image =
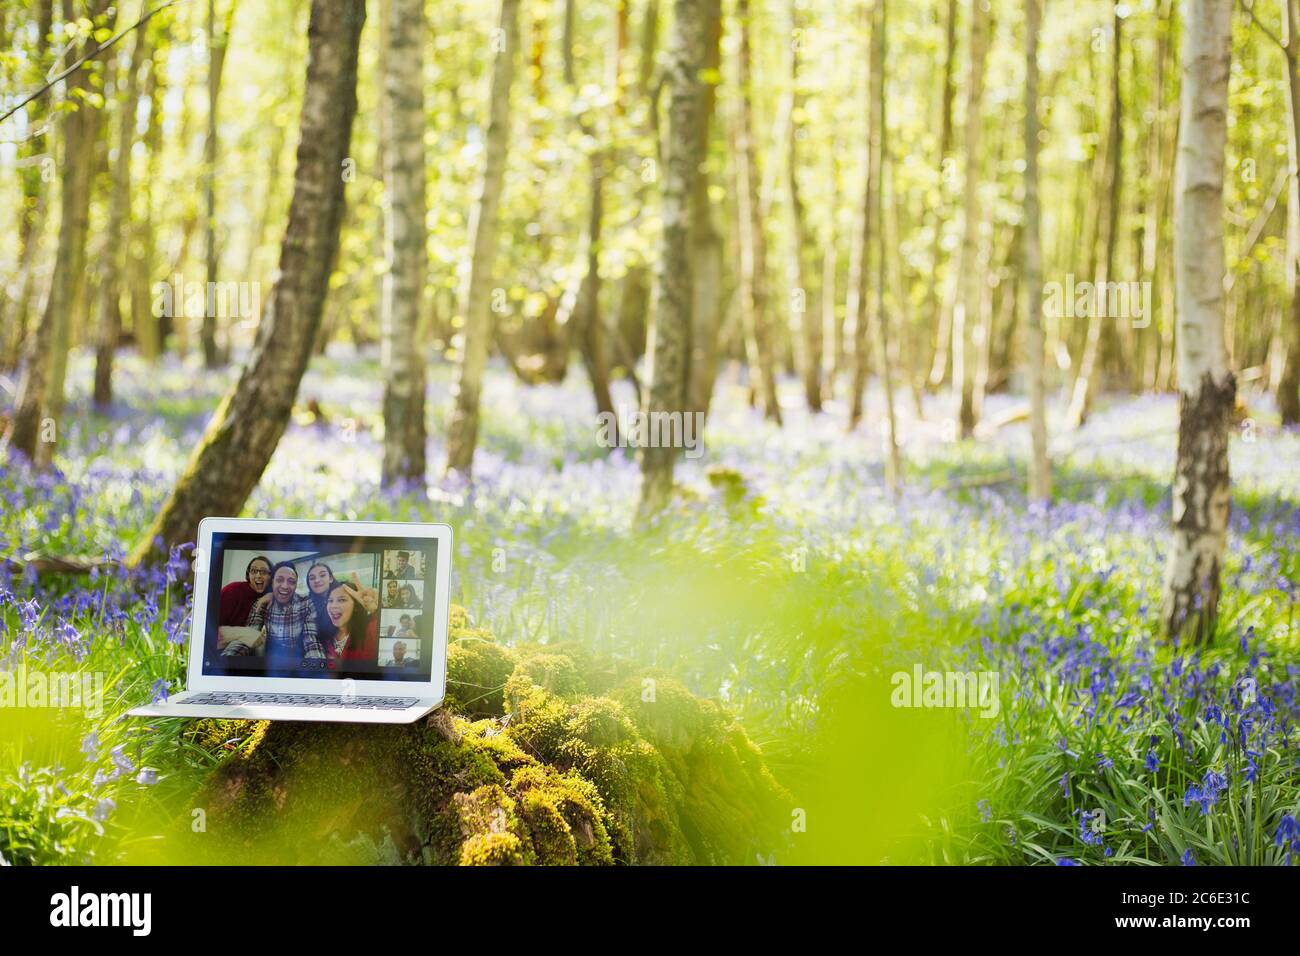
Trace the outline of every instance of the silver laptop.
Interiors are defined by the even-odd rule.
[[[194,601],[185,692],[129,712],[144,717],[200,717],[377,723],[410,723],[433,710],[444,700],[452,533],[450,526],[434,524],[206,518],[200,525],[194,563]]]

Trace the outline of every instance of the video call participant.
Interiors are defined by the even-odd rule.
[[[318,635],[323,645],[327,646],[336,636],[336,630],[327,613],[325,605],[328,592],[331,586],[337,580],[330,566],[322,562],[316,562],[309,567],[307,574],[308,596],[312,603],[315,612]]]
[[[402,614],[399,620],[399,626],[396,633],[396,637],[403,638],[414,639],[416,636],[413,620],[410,614]]]
[[[392,647],[392,657],[383,665],[386,667],[398,667],[398,668],[415,666],[418,663],[413,659],[406,657],[407,644],[399,639]]]
[[[258,599],[249,615],[248,626],[266,628],[266,665],[269,670],[298,667],[305,661],[325,661],[327,657],[318,635],[315,610],[310,597],[296,595],[297,573],[292,562],[285,561],[277,564],[272,569],[270,593]]]
[[[415,569],[409,564],[409,552],[405,551],[398,551],[395,556],[396,560],[396,567],[386,572],[385,579],[406,580],[412,580],[416,579]]]
[[[384,603],[385,607],[393,608],[399,606],[400,600],[400,594],[399,585],[396,580],[389,580],[386,586]]]
[[[413,585],[403,585],[400,589],[400,606],[404,608],[419,608],[419,602]]]
[[[378,617],[373,608],[369,608],[361,589],[337,580],[329,586],[325,603],[326,612],[336,635],[326,645],[327,656],[332,660],[357,661],[375,661],[378,653]]]
[[[271,577],[272,565],[269,559],[263,556],[258,556],[251,559],[246,567],[244,580],[229,583],[221,588],[218,618],[218,626],[233,627],[243,627],[247,625],[250,613],[255,603],[266,594]]]

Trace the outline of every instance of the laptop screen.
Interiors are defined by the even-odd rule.
[[[252,534],[245,532],[214,532],[212,537],[202,673],[207,676],[272,677],[414,681],[430,681],[436,601],[437,541],[429,538],[357,537],[348,535]]]

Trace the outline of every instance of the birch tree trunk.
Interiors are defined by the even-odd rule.
[[[739,188],[741,305],[746,332],[757,367],[751,367],[750,374],[758,379],[756,392],[762,405],[765,417],[781,424],[781,416],[776,387],[774,340],[767,289],[767,258],[761,196],[761,186],[753,107],[751,20],[753,14],[748,0],[737,0],[736,17],[739,25],[737,147],[735,158]]]
[[[1285,8],[1284,63],[1288,74],[1285,88],[1288,111],[1288,158],[1291,175],[1289,183],[1286,262],[1291,294],[1290,308],[1283,320],[1283,339],[1285,346],[1283,369],[1277,385],[1276,400],[1283,425],[1300,425],[1300,1],[1284,0]]]
[[[852,350],[853,364],[851,376],[848,430],[856,428],[862,418],[864,395],[869,369],[869,313],[873,311],[871,290],[878,277],[872,267],[880,226],[878,218],[881,206],[879,199],[881,184],[880,98],[878,94],[883,80],[883,64],[877,56],[880,0],[874,0],[867,12],[870,26],[867,102],[867,127],[863,153],[866,173],[860,236],[855,248],[857,260],[852,268],[846,300],[846,322],[852,321]]]
[[[1105,290],[1113,275],[1120,209],[1122,178],[1122,154],[1123,140],[1121,82],[1122,21],[1117,0],[1112,11],[1112,34],[1111,107],[1107,140],[1104,184],[1099,195],[1101,207],[1098,212],[1099,223],[1104,211],[1105,223],[1104,252],[1093,261],[1099,262],[1099,270],[1085,278],[1094,282],[1097,290]],[[1088,318],[1086,337],[1067,415],[1068,428],[1075,429],[1081,427],[1089,416],[1100,375],[1099,362],[1104,325],[1109,322],[1128,321],[1125,317],[1107,315],[1106,295],[1100,293],[1095,299],[1092,313]]]
[[[356,98],[358,47],[365,14],[365,0],[313,0],[308,29],[308,57],[294,185],[275,283],[266,301],[254,344],[237,383],[221,402],[176,486],[132,554],[134,564],[164,560],[167,547],[195,540],[199,520],[209,515],[237,515],[260,478],[285,429],[321,321],[344,208],[343,164],[349,153]],[[155,539],[161,539],[164,551],[154,550]]]
[[[494,57],[489,99],[484,176],[470,221],[471,255],[470,273],[463,301],[464,339],[454,385],[455,405],[449,421],[447,470],[470,475],[479,428],[481,386],[492,334],[490,295],[496,253],[499,211],[508,151],[511,88],[514,80],[516,51],[520,41],[519,18],[520,0],[501,0],[499,26],[492,35]]]
[[[790,328],[794,342],[804,388],[805,401],[810,411],[820,413],[822,406],[821,370],[823,361],[822,328],[821,318],[811,307],[808,286],[815,270],[808,265],[809,259],[816,263],[815,249],[810,256],[807,250],[809,235],[806,210],[800,183],[800,137],[803,127],[800,118],[805,98],[799,89],[803,24],[797,0],[790,0],[789,7],[791,31],[788,43],[791,91],[789,95],[790,111],[787,140],[787,175],[792,232],[791,241],[790,276],[793,290],[790,306],[791,313]]]
[[[30,134],[20,148],[19,155],[25,164],[19,173],[22,199],[18,237],[20,249],[18,266],[21,277],[19,292],[11,306],[7,296],[0,294],[0,368],[11,369],[17,366],[27,333],[28,318],[42,238],[49,206],[49,192],[44,183],[42,171],[49,140],[42,130],[48,117],[44,98],[38,98],[26,106]],[[35,9],[36,29],[35,48],[28,79],[34,83],[43,79],[49,68],[49,37],[53,22],[53,0],[40,0]]]
[[[98,112],[84,98],[91,92],[90,65],[72,73],[66,81],[66,102],[77,102],[77,108],[62,115],[61,203],[59,232],[53,272],[42,318],[34,333],[29,336],[25,351],[25,365],[6,442],[41,467],[50,464],[55,448],[63,402],[63,391],[71,323],[85,271],[85,251]],[[81,12],[99,26],[108,0],[93,0],[80,12],[70,0],[64,0],[64,21],[73,22]],[[67,55],[73,62],[96,44],[92,38],[78,43]]]
[[[1228,441],[1236,384],[1228,365],[1224,340],[1224,181],[1228,88],[1231,54],[1232,0],[1189,0],[1183,41],[1182,118],[1176,178],[1175,237],[1179,403],[1178,452],[1173,484],[1173,533],[1166,571],[1162,612],[1166,631],[1173,640],[1190,631],[1200,643],[1208,641],[1213,633],[1220,592],[1220,573],[1225,551],[1230,502]]]
[[[884,168],[887,156],[885,63],[886,53],[886,0],[873,0],[870,65],[872,93],[871,120],[874,126],[871,135],[873,141],[872,176],[875,180],[875,189],[868,191],[874,206],[870,215],[875,225],[874,286],[874,303],[868,320],[885,402],[885,415],[883,425],[884,467],[886,487],[891,494],[897,494],[901,483],[901,465],[897,432],[892,358],[890,354],[889,322],[885,307],[886,269],[886,250],[883,209]],[[855,391],[854,398],[859,400],[859,392]]]
[[[942,242],[943,238],[946,200],[946,182],[948,155],[951,150],[953,134],[952,114],[955,97],[954,69],[957,41],[958,0],[948,0],[945,27],[945,56],[943,72],[937,190],[940,197],[934,212],[932,251],[932,265],[934,278],[929,287],[927,314],[933,317],[936,331],[934,356],[928,377],[928,384],[936,388],[941,385],[948,374],[952,316],[950,297],[944,290],[945,283],[940,280],[940,265],[944,258]]]
[[[686,412],[687,366],[691,325],[693,273],[689,242],[691,203],[702,159],[699,126],[704,94],[700,73],[706,44],[708,17],[705,5],[693,0],[674,0],[672,24],[665,76],[670,90],[664,150],[662,208],[663,223],[657,278],[657,304],[648,336],[647,350],[650,356],[645,410],[646,414]],[[678,449],[667,447],[644,447],[641,452],[642,485],[639,511],[643,516],[662,510],[671,499],[673,468]]]
[[[1028,380],[1030,397],[1030,422],[1031,450],[1029,462],[1029,496],[1031,501],[1046,502],[1051,499],[1051,475],[1048,454],[1045,401],[1041,239],[1041,221],[1038,191],[1039,122],[1038,111],[1038,48],[1043,0],[1026,0],[1026,35],[1025,58],[1026,78],[1025,111],[1025,164],[1023,256],[1023,297],[1027,335]]]
[[[706,166],[715,112],[717,83],[721,58],[721,0],[702,0],[704,24],[703,72],[708,79],[702,81],[697,121],[699,159],[701,166],[691,193],[689,234],[692,250],[693,274],[687,404],[687,409],[708,413],[717,371],[718,341],[722,312],[721,293],[724,276],[723,261],[723,241],[718,229],[710,193],[710,177]]]
[[[381,365],[384,381],[384,449],[381,483],[386,487],[407,482],[425,483],[425,349],[417,334],[426,283],[426,182],[423,138],[425,123],[423,88],[425,25],[423,0],[392,0],[385,25],[384,102],[392,134],[384,152],[384,230],[386,269],[383,282],[381,324]]]
[[[598,415],[603,414],[617,416],[610,389],[609,364],[600,304],[601,279],[599,270],[602,239],[605,169],[607,160],[602,150],[596,148],[589,156],[589,201],[587,230],[585,240],[585,270],[577,291],[573,313],[576,320],[579,350],[591,386]]]
[[[139,73],[144,61],[151,56],[148,29],[142,28],[134,31],[130,58],[119,99],[119,130],[116,162],[113,172],[109,214],[106,234],[111,241],[104,251],[108,260],[101,290],[97,328],[98,336],[92,400],[97,408],[104,409],[112,402],[112,380],[114,357],[121,330],[121,295],[128,243],[112,240],[130,231],[131,157],[134,144],[139,98]]]
[[[979,199],[983,92],[989,30],[988,15],[981,0],[971,0],[970,57],[965,106],[965,171],[963,193],[963,232],[957,273],[959,290],[952,323],[952,379],[954,393],[959,396],[959,425],[961,438],[971,438],[975,429],[973,325],[979,320],[983,282],[978,260],[981,214]]]
[[[214,0],[208,0],[206,33],[208,47],[207,84],[208,104],[204,145],[204,230],[205,279],[210,289],[218,279],[218,255],[216,229],[215,177],[218,146],[217,110],[227,48],[236,0],[231,0],[222,29],[218,30]],[[201,345],[205,368],[215,368],[222,362],[216,336],[217,318],[208,307],[201,321]]]
[[[132,327],[141,355],[151,363],[156,362],[162,350],[159,318],[153,314],[151,289],[157,254],[154,220],[155,197],[151,189],[143,199],[143,208],[133,227],[134,251],[131,256],[128,282]],[[158,182],[162,144],[162,126],[161,113],[167,85],[162,74],[165,58],[163,54],[169,32],[169,21],[163,21],[156,27],[158,34],[152,45],[153,53],[149,65],[142,98],[150,103],[148,125],[142,141],[147,158],[145,168],[149,182]]]

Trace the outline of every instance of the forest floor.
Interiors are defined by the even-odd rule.
[[[501,368],[490,369],[474,483],[431,481],[427,495],[379,490],[380,377],[377,362],[344,351],[313,360],[291,425],[245,510],[247,516],[448,521],[456,530],[452,599],[507,642],[577,642],[603,655],[662,670],[735,712],[792,798],[793,834],[776,861],[1283,863],[1300,847],[1300,621],[1300,433],[1281,433],[1264,398],[1231,443],[1234,503],[1220,634],[1211,648],[1170,647],[1159,638],[1158,609],[1177,418],[1173,396],[1103,397],[1085,428],[1053,437],[1057,504],[1027,508],[1022,485],[1027,426],[1013,423],[967,442],[951,442],[948,403],[928,396],[922,421],[902,410],[906,489],[897,503],[885,495],[875,420],[846,437],[840,403],[809,417],[788,381],[785,429],[761,421],[728,371],[721,378],[701,457],[678,465],[683,492],[671,513],[646,528],[635,524],[639,471],[630,453],[600,447],[591,396],[579,374],[560,386],[523,386]],[[179,732],[142,738],[121,713],[183,684],[184,559],[149,581],[107,573],[73,580],[0,578],[0,649],[106,677],[104,712],[76,715],[45,739],[0,734],[0,836],[21,860],[107,859],[143,835],[116,823],[118,805],[197,788],[215,759],[185,746]],[[116,403],[105,416],[90,412],[88,357],[73,360],[58,472],[42,476],[0,461],[0,554],[42,552],[121,556],[156,512],[234,372],[208,373],[168,358],[155,370],[124,356]],[[993,675],[995,696],[980,708],[896,706],[894,676],[918,669]],[[431,368],[429,473],[441,466],[450,369]],[[1009,416],[1022,402],[990,396],[985,419]],[[616,402],[632,406],[633,393],[616,385]]]

